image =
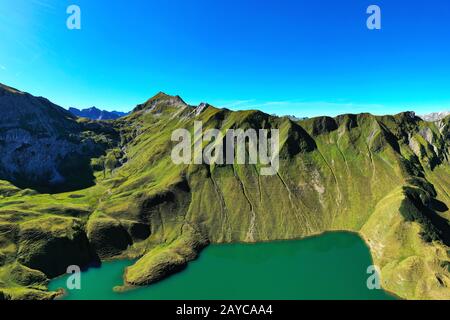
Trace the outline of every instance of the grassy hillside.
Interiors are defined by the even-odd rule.
[[[258,111],[233,112],[206,105],[191,108],[180,98],[160,93],[135,109],[130,115],[107,124],[118,138],[110,140],[110,149],[90,160],[96,184],[89,188],[67,193],[41,194],[29,189],[19,189],[5,181],[0,184],[0,298],[52,298],[56,294],[45,291],[48,279],[63,273],[68,264],[86,265],[107,259],[128,257],[140,259],[124,273],[124,287],[150,284],[185,267],[207,243],[250,242],[300,238],[333,230],[357,231],[368,243],[375,262],[380,268],[384,288],[408,299],[450,299],[449,210],[450,202],[449,117],[437,123],[425,122],[410,113],[381,117],[368,114],[344,115],[334,118],[322,117],[295,122],[287,118],[277,118]],[[280,170],[276,176],[260,176],[261,165],[175,165],[169,157],[174,143],[170,140],[173,129],[184,128],[193,131],[193,121],[203,121],[203,129],[216,128],[223,132],[231,128],[280,128]]]

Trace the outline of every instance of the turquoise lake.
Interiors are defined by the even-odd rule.
[[[101,268],[92,268],[81,274],[81,290],[71,290],[63,299],[70,300],[84,300],[97,299],[104,300],[117,299],[121,300],[196,299],[345,299],[361,299],[365,300],[384,299],[396,299],[382,290],[368,290],[367,285],[368,274],[366,269],[373,264],[368,248],[362,239],[354,233],[336,232],[299,240],[270,242],[253,244],[235,244],[211,245],[204,250],[196,261],[191,262],[185,270],[153,285],[121,293],[114,292],[113,287],[122,285],[123,270],[134,261],[127,260],[115,261],[103,263]],[[67,275],[50,281],[49,289],[66,288]]]

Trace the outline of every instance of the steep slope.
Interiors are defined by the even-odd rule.
[[[93,176],[90,167],[90,158],[95,157],[104,152],[105,148],[109,147],[114,133],[109,129],[104,127],[99,123],[78,122],[75,116],[44,98],[34,96],[0,84],[0,151],[2,155],[0,159],[0,179],[8,180],[21,187],[30,187],[44,191],[56,190],[61,191],[86,187],[93,184]]]
[[[1,187],[0,216],[0,289],[4,296],[11,298],[29,297],[50,298],[54,295],[44,290],[46,279],[62,272],[62,266],[52,267],[35,263],[53,254],[44,243],[33,245],[26,236],[30,228],[45,224],[56,226],[33,231],[52,239],[53,243],[68,242],[78,243],[62,255],[83,265],[95,260],[128,257],[140,259],[124,273],[124,287],[151,284],[185,267],[207,243],[248,242],[300,238],[333,230],[345,230],[357,232],[367,241],[375,262],[380,268],[384,288],[408,299],[450,298],[449,218],[450,214],[449,117],[438,123],[425,122],[411,113],[380,117],[368,114],[344,115],[335,118],[321,117],[299,121],[271,116],[258,111],[233,112],[203,104],[197,107],[189,106],[180,98],[160,93],[135,109],[130,115],[112,122],[113,129],[120,134],[120,143],[105,154],[92,161],[97,184],[87,189],[56,195],[35,194],[27,190],[20,190],[5,182]],[[202,121],[203,129],[216,128],[223,132],[231,128],[280,129],[280,168],[277,175],[260,176],[261,165],[174,165],[170,156],[174,144],[170,138],[175,129],[184,128],[193,133],[194,121]],[[27,274],[40,272],[33,283],[10,279],[11,270],[19,267]],[[78,249],[91,254],[83,256]]]

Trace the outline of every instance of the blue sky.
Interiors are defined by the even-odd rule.
[[[205,101],[217,106],[238,109],[256,108],[271,113],[307,116],[365,112],[385,114],[408,110],[423,113],[450,109],[450,2],[446,0],[341,0],[151,0],[103,1],[81,0],[0,0],[0,82],[34,94],[44,96],[64,107],[96,107],[127,111],[159,91],[181,96],[188,102],[194,104]],[[366,8],[372,4],[380,5],[382,12],[382,29],[374,31],[366,29]],[[66,29],[66,8],[72,4],[80,5],[82,30]]]

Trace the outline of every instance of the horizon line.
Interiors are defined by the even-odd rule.
[[[203,101],[190,103],[186,102],[187,105],[195,107],[202,103],[206,103],[214,107],[221,109],[228,109],[234,111],[238,111],[255,110],[280,117],[291,116],[298,118],[310,118],[327,116],[332,117],[348,114],[358,114],[367,113],[378,116],[389,115],[393,115],[406,112],[414,112],[417,116],[428,115],[434,113],[441,113],[450,112],[450,101],[441,105],[428,105],[424,104],[409,108],[379,103],[356,103],[339,99],[343,102],[294,100],[270,101],[260,101],[256,99],[242,99],[240,100],[217,101],[216,103],[211,103]],[[180,96],[168,94],[156,89],[156,93],[143,102],[136,104],[125,111],[106,107],[100,107],[93,105],[86,107],[77,107],[73,104],[64,106],[56,102],[50,97],[32,93],[0,83],[0,85],[25,93],[44,98],[61,107],[66,110],[73,108],[80,110],[86,110],[94,107],[102,111],[112,112],[131,113],[135,107],[145,102],[160,93],[173,97]],[[310,108],[312,107],[316,110],[320,110],[326,108],[331,108],[342,111],[333,112],[315,113],[307,112],[301,113],[301,108]],[[279,112],[276,110],[265,110],[282,106],[289,108],[300,109],[287,112]],[[421,108],[426,108],[433,111],[426,113],[421,113],[416,110]],[[397,111],[390,113],[381,111],[388,108],[397,108]],[[346,109],[357,109],[353,111],[343,111]]]

